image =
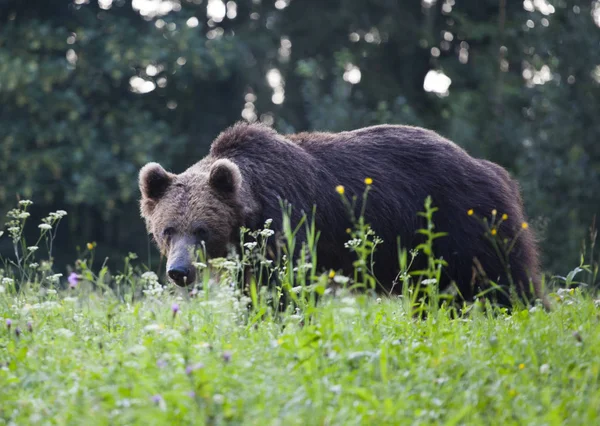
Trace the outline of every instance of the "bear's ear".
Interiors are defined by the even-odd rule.
[[[238,166],[229,160],[225,159],[216,160],[211,167],[209,175],[209,184],[216,190],[227,193],[232,193],[238,190],[241,184],[242,177]]]
[[[158,201],[163,196],[173,180],[173,175],[164,170],[164,168],[157,163],[148,163],[140,170],[139,177],[139,185],[142,196],[142,198],[154,201]]]

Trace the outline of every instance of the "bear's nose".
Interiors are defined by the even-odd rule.
[[[168,270],[168,276],[173,280],[176,285],[180,286],[184,286],[188,283],[186,282],[190,272],[188,268],[183,267],[179,266],[180,267],[174,267]]]

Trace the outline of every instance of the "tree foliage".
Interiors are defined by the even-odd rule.
[[[220,131],[238,119],[265,121],[282,131],[349,129],[379,123],[403,123],[430,127],[468,149],[474,155],[491,159],[508,168],[521,181],[528,211],[538,228],[547,268],[554,271],[565,258],[574,261],[600,203],[600,149],[597,142],[600,130],[596,117],[600,107],[600,1],[423,0],[419,1],[353,0],[246,0],[242,1],[200,0],[127,1],[123,0],[1,0],[0,11],[0,213],[11,208],[18,197],[34,199],[42,212],[59,207],[69,211],[70,238],[59,241],[62,254],[93,239],[112,258],[124,251],[146,252],[147,242],[137,208],[137,171],[146,161],[159,161],[174,172],[180,172],[207,153],[210,142]],[[438,93],[424,90],[424,82],[437,78]]]

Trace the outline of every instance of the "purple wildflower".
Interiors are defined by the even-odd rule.
[[[187,395],[191,398],[195,398],[196,394],[194,391],[189,391]]]
[[[70,289],[74,289],[77,287],[79,280],[79,276],[74,272],[72,272],[68,277],[69,287]]]
[[[172,306],[173,317],[175,317],[177,314],[179,310],[179,305],[177,303],[173,303]]]
[[[195,363],[197,364],[189,365],[186,368],[186,374],[189,375],[196,370],[203,368],[205,366],[201,363]]]
[[[223,352],[222,357],[223,361],[227,363],[231,361],[232,356],[232,352],[228,350],[227,350]]]
[[[152,401],[156,404],[159,404],[163,399],[161,395],[159,394],[157,394],[151,397]]]
[[[16,337],[19,338],[21,334],[21,329],[18,327],[16,327],[15,332]]]
[[[6,319],[6,325],[8,330],[10,330],[12,325],[12,320],[10,319]]]
[[[167,366],[167,361],[163,359],[161,359],[157,361],[157,365],[159,368],[163,368]]]

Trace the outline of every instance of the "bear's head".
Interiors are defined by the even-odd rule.
[[[228,244],[234,243],[239,234],[239,228],[242,224],[239,196],[242,181],[242,177],[238,166],[230,160],[206,158],[180,175],[169,173],[157,163],[146,164],[139,172],[139,185],[141,193],[140,207],[142,216],[145,220],[148,232],[152,235],[161,252],[167,259],[167,274],[172,281],[179,286],[191,285],[196,278],[193,263],[198,249],[205,250],[206,258],[223,257],[227,254]]]

